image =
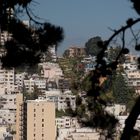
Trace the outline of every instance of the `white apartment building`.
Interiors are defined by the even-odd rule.
[[[25,73],[17,74],[15,74],[15,70],[13,69],[0,69],[0,94],[9,94],[16,93],[22,90],[23,86],[23,80],[25,76]]]
[[[19,86],[18,87],[21,91],[22,89],[24,84],[24,80],[26,73],[18,73],[20,74],[15,74],[15,84]]]
[[[100,136],[99,132],[96,131],[96,130],[88,128],[77,128],[79,129],[71,128],[61,128],[59,129],[58,130],[58,135],[57,140],[99,140]]]
[[[119,115],[124,113],[125,111],[126,113],[126,106],[125,105],[115,104],[113,105],[107,106],[105,109],[108,113],[113,114],[115,116],[119,116]]]
[[[61,128],[80,128],[80,126],[78,122],[77,118],[74,117],[64,116],[60,118],[56,118],[55,120],[56,124],[56,126],[58,129]]]
[[[48,49],[49,53],[50,51],[51,57],[53,62],[56,62],[57,58],[56,49],[56,45],[52,45],[54,46],[50,46]]]
[[[24,80],[24,87],[27,91],[32,92],[34,91],[35,85],[40,91],[45,92],[46,90],[46,83],[47,85],[46,79],[42,78],[34,78],[36,79],[31,78],[30,79]]]
[[[17,110],[16,101],[16,96],[18,95],[14,94],[3,94],[5,95],[0,95],[0,113],[1,123],[4,124],[15,124],[16,120],[16,108]]]
[[[124,62],[123,67],[125,71],[129,70],[127,71],[131,70],[129,71],[137,70],[138,69],[138,65],[135,63],[125,63]]]
[[[8,92],[11,91],[16,91],[14,90],[18,87],[15,86],[15,78],[14,69],[8,70],[4,69],[0,69],[0,86],[4,86],[6,91]]]
[[[8,132],[7,131],[7,126],[3,125],[1,126],[0,127],[0,140],[15,140],[13,136]]]
[[[0,116],[1,120],[0,125],[15,125],[16,123],[16,111],[12,111],[8,109],[0,109]]]
[[[41,74],[42,72],[42,77],[49,79],[47,80],[55,79],[59,77],[63,76],[63,72],[59,65],[57,63],[53,63],[47,62],[48,63],[43,63],[39,65],[43,67],[41,68],[43,68]]]
[[[16,96],[18,95],[14,94],[6,94],[4,95],[0,95],[0,109],[7,109],[12,110],[16,110]]]
[[[126,54],[125,57],[125,63],[137,63],[137,60],[138,56],[130,54]]]
[[[129,87],[131,87],[135,89],[135,93],[136,93],[140,94],[140,70],[136,69],[138,70],[129,70],[125,71],[125,75],[124,76]]]
[[[62,94],[55,93],[57,94],[53,93],[55,91],[52,92],[52,94],[50,90],[50,95],[48,92],[45,96],[46,100],[52,102],[54,102],[57,109],[60,110],[62,110],[66,111],[64,110],[70,107],[74,110],[76,109],[76,96],[71,94],[66,94],[60,93]]]
[[[128,116],[129,115],[120,115],[122,116],[117,116],[117,118],[119,121],[120,126],[119,124],[119,130],[122,131],[123,131],[123,130],[125,126],[125,122]],[[134,129],[138,130],[139,132],[140,128],[140,115],[136,121],[136,125],[135,123]]]
[[[12,34],[8,33],[7,31],[3,31],[2,33],[1,31],[0,40],[0,44],[3,45],[4,45],[6,41],[10,40],[12,38]]]

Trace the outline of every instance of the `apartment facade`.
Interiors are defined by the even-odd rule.
[[[54,103],[45,101],[43,100],[29,100],[25,102],[23,102],[19,101],[17,107],[18,105],[17,118],[17,125],[16,123],[17,129],[17,135],[16,140],[55,140],[56,136],[55,119],[55,107]],[[21,98],[20,99],[21,101]]]
[[[64,56],[71,57],[79,57],[87,55],[86,54],[85,48],[84,48],[73,46],[74,47],[70,47],[70,48],[66,50],[64,54],[66,55]]]
[[[45,97],[47,101],[54,102],[55,104],[56,109],[65,111],[66,109],[71,108],[74,110],[76,109],[76,96],[74,95],[63,94],[61,93],[62,94],[57,95],[59,94],[48,94],[44,95],[47,97]]]
[[[32,92],[34,91],[35,87],[35,85],[38,89],[39,90],[43,92],[46,90],[46,82],[47,84],[46,79],[42,78],[44,79],[40,78],[32,78],[24,80],[24,86],[27,91]]]

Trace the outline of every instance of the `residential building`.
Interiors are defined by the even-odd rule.
[[[11,110],[7,109],[0,109],[0,116],[1,120],[0,125],[15,125],[16,123],[16,111]]]
[[[57,118],[55,119],[56,125],[58,129],[63,128],[80,128],[80,126],[78,122],[78,119],[74,117],[64,116],[60,118]]]
[[[15,76],[14,69],[8,70],[4,69],[0,69],[0,86],[4,86],[5,87],[5,91],[9,92],[10,91],[14,91],[18,88],[15,86]]]
[[[21,90],[22,92],[24,85],[24,81],[26,74],[25,72],[21,73],[16,73],[15,76],[15,83],[18,87],[20,91]]]
[[[30,79],[25,79],[24,82],[24,88],[29,92],[33,92],[35,88],[36,87],[38,87],[36,88],[42,92],[45,92],[46,88],[46,79],[42,78],[28,78]]]
[[[67,57],[82,57],[86,55],[86,53],[85,48],[84,48],[73,46],[74,47],[69,47],[66,51],[65,49],[64,56]]]
[[[124,113],[125,111],[126,113],[126,106],[124,105],[119,104],[116,104],[112,105],[109,106],[109,104],[105,109],[107,112],[116,116],[118,116]]]
[[[55,140],[56,136],[55,119],[55,107],[54,103],[45,101],[46,100],[29,100],[25,102],[23,102],[21,97],[19,97],[19,100],[17,106],[18,111],[17,112],[17,125],[16,123],[17,129],[17,135],[16,140]]]
[[[100,136],[100,133],[95,130],[96,129],[86,128],[77,128],[79,129],[73,128],[62,128],[58,130],[58,135],[57,140],[99,140]]]
[[[41,70],[42,76],[43,77],[49,79],[47,80],[55,79],[59,77],[63,76],[63,72],[59,65],[56,63],[52,63],[49,62],[40,64],[42,67],[42,72]]]
[[[55,104],[56,109],[65,111],[65,109],[70,108],[72,108],[74,111],[76,108],[76,96],[71,94],[67,94],[60,92],[48,91],[50,92],[47,91],[45,95],[46,100],[52,102],[56,103]]]
[[[6,41],[10,40],[12,38],[12,34],[7,32],[8,31],[4,31],[0,33],[0,45],[4,45]]]
[[[3,125],[1,125],[0,128],[0,140],[15,140],[13,136],[13,135],[10,134],[7,129],[7,126]]]
[[[137,63],[137,60],[138,56],[130,54],[126,54],[125,57],[125,63]]]
[[[16,121],[16,108],[17,110],[16,102],[16,98],[17,94],[3,94],[5,95],[0,95],[0,112],[1,124],[5,124],[9,125],[7,124],[11,125],[15,125]]]
[[[3,94],[5,95],[0,95],[0,109],[7,109],[12,110],[16,110],[16,98],[17,94]]]
[[[70,78],[66,78],[62,77],[59,79],[58,80],[58,84],[57,82],[58,88],[59,89],[62,91],[65,91],[70,89],[71,87],[71,83]]]

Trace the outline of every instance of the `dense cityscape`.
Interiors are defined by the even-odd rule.
[[[75,32],[72,37],[71,45],[65,46],[62,55],[58,55],[58,49],[66,36],[64,29],[66,28],[51,23],[47,20],[42,19],[33,13],[32,6],[39,3],[31,0],[18,1],[16,0],[11,1],[3,0],[0,3],[0,140],[140,140],[140,112],[139,108],[140,104],[140,56],[136,55],[140,49],[140,32],[136,24],[140,22],[140,18],[136,17],[130,16],[121,27],[114,29],[107,27],[112,33],[106,40],[98,35],[91,35],[89,32],[83,36],[90,36],[88,40],[82,45],[75,45],[74,41],[82,37],[80,32],[74,37]],[[80,25],[85,25],[85,32],[89,22],[91,21],[85,20],[81,24],[80,17],[83,21],[83,14],[80,13],[75,6],[80,3],[76,2],[74,3],[69,3],[67,8],[62,4],[66,9],[73,7],[70,13],[74,15],[73,19],[68,19],[68,25],[76,18],[78,28],[84,28]],[[140,5],[138,0],[130,0],[129,2],[138,16],[140,15]],[[96,2],[99,7],[92,7],[90,3],[87,3],[89,7],[101,11],[105,8],[100,8],[105,4]],[[58,5],[54,2],[50,1],[51,6],[56,5],[58,6],[53,8],[53,12],[64,10],[58,9],[60,2]],[[76,30],[76,21],[69,29]],[[114,3],[110,2],[105,5],[113,7]],[[80,9],[86,7],[85,3],[81,3]],[[86,17],[90,15],[90,8],[88,8]],[[66,23],[67,19],[62,19],[62,23]],[[62,15],[69,17],[66,13],[62,12]],[[101,17],[96,13],[95,17]],[[92,18],[95,24],[96,18]],[[107,21],[102,15],[103,20]],[[119,17],[123,16],[122,12]],[[80,42],[84,39],[79,39]],[[114,17],[110,21],[112,22]],[[86,25],[83,24],[86,21]],[[98,21],[96,23],[102,23]]]
[[[0,139],[18,140],[22,139],[35,140],[56,140],[104,140],[106,135],[104,130],[100,128],[93,128],[87,125],[83,125],[82,118],[86,112],[86,104],[88,104],[85,96],[90,86],[90,82],[87,78],[91,71],[95,69],[96,59],[85,52],[85,48],[73,46],[64,51],[63,57],[57,57],[56,46],[54,45],[48,49],[50,55],[44,55],[40,63],[34,68],[28,71],[26,67],[22,68],[14,68],[10,69],[2,68],[2,63],[0,70]],[[104,92],[102,98],[108,101],[107,105],[104,107],[104,111],[115,117],[118,121],[113,134],[116,140],[118,140],[121,134],[125,124],[125,121],[134,102],[134,101],[140,92],[140,70],[138,69],[137,56],[131,54],[123,55],[122,62],[117,67],[116,78],[111,81],[115,85],[117,93],[114,88],[109,88],[111,84],[105,81],[109,81],[109,77],[102,78],[101,85]],[[110,47],[106,53],[106,61],[113,59],[120,47]],[[138,117],[135,127],[138,131],[140,127],[140,122]],[[4,42],[6,39],[6,32],[4,32],[0,42]],[[1,55],[5,54],[4,50],[1,48]],[[96,42],[96,39],[101,37],[96,37],[92,39]],[[121,83],[122,84],[117,84],[117,80]],[[123,90],[122,86],[126,87]]]

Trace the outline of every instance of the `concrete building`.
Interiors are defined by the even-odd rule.
[[[12,34],[11,34],[6,31],[4,31],[0,33],[0,45],[4,45],[6,41],[10,40],[11,38],[12,40]]]
[[[113,114],[115,116],[119,116],[119,115],[124,113],[125,111],[126,113],[126,106],[125,105],[115,104],[113,105],[108,106],[104,109],[111,114]]]
[[[74,46],[72,47],[68,48],[70,49],[65,50],[64,55],[66,57],[81,57],[86,55],[86,53],[85,48],[83,48]]]
[[[66,116],[62,116],[64,117],[58,118],[55,119],[56,125],[58,129],[63,128],[80,128],[80,126],[78,122],[77,118]]]
[[[63,72],[59,65],[57,63],[53,63],[47,62],[48,63],[43,63],[39,65],[42,66],[42,72],[41,70],[42,76],[43,77],[49,79],[47,80],[55,79],[59,77],[63,76]]]
[[[57,58],[56,49],[57,48],[56,45],[53,45],[49,47],[48,50],[49,51],[53,62],[56,62]]]
[[[32,92],[34,91],[35,87],[35,85],[38,89],[39,90],[43,92],[45,92],[46,88],[46,79],[42,78],[32,78],[24,80],[24,87],[27,91]]]
[[[15,125],[16,123],[16,111],[12,111],[7,109],[0,109],[0,116],[1,120],[0,125],[2,124],[3,125]]]
[[[125,63],[137,63],[137,60],[138,56],[130,54],[126,54],[125,57]]]
[[[15,84],[18,85],[19,90],[22,90],[24,85],[24,81],[26,73],[25,72],[23,73],[16,73],[15,76]]]
[[[54,102],[55,104],[56,109],[66,111],[64,110],[70,107],[74,110],[76,109],[76,96],[71,94],[66,94],[58,91],[58,92],[51,91],[53,92],[49,91],[49,93],[47,90],[45,97],[47,101]]]
[[[1,124],[6,124],[15,125],[16,121],[16,111],[17,107],[16,104],[16,96],[18,95],[14,94],[3,94],[5,95],[0,95],[0,117],[2,120],[1,119]]]
[[[99,140],[100,136],[100,133],[93,129],[87,128],[81,128],[77,129],[73,128],[61,128],[60,130],[59,128],[57,140]]]
[[[18,95],[14,94],[6,94],[4,95],[0,95],[0,109],[7,109],[15,111],[16,109],[16,96]]]
[[[45,101],[43,100],[29,100],[25,102],[22,101],[22,97],[18,97],[19,99],[17,106],[18,111],[17,112],[17,125],[16,123],[17,129],[17,133],[16,140],[55,140],[56,136],[55,119],[55,107],[54,103]]]
[[[2,125],[1,127],[0,125],[0,140],[15,140],[13,136],[7,131],[7,127]]]
[[[10,70],[6,69],[0,69],[0,94],[12,94],[20,92],[19,91],[19,86],[16,84],[15,71],[14,69],[8,69]]]
[[[4,86],[5,87],[5,91],[9,92],[10,91],[15,91],[16,88],[15,83],[15,76],[14,69],[8,70],[4,69],[0,69],[0,86]]]

